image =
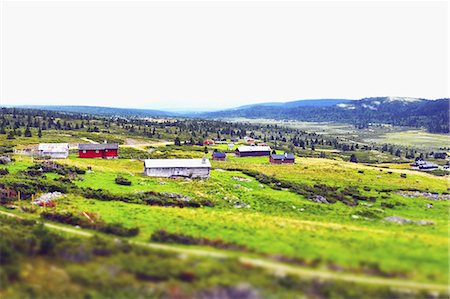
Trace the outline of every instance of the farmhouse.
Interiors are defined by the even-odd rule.
[[[270,163],[273,164],[294,164],[295,162],[295,155],[293,154],[283,153],[285,154],[271,154],[270,157]]]
[[[210,174],[210,170],[211,166],[210,161],[204,157],[205,158],[199,159],[146,159],[144,162],[144,172],[147,176],[160,177],[178,177],[201,178],[208,178]]]
[[[236,156],[242,157],[253,156],[270,156],[271,150],[272,149],[268,146],[241,146],[237,148],[235,152]]]
[[[117,143],[105,143],[101,144],[80,144],[78,145],[79,157],[82,158],[103,158],[107,159],[116,158],[118,157],[118,148],[119,148]]]
[[[67,158],[69,154],[69,147],[68,143],[42,143],[38,145],[38,155],[41,156],[48,156],[55,159],[58,158]]]
[[[438,167],[438,165],[434,163],[426,161],[425,160],[423,164],[422,162],[419,166],[419,169],[424,170],[430,170],[437,169]]]
[[[226,158],[226,154],[224,152],[214,151],[212,155],[212,160],[220,161],[224,161]]]
[[[207,145],[205,146],[210,145],[214,145],[215,143],[215,141],[211,140],[204,140],[203,143],[203,145]]]

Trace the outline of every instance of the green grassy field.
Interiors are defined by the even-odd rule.
[[[142,176],[143,162],[132,159],[104,160],[94,159],[80,159],[74,156],[58,162],[94,170],[81,176],[82,180],[74,180],[76,186],[107,190],[115,194],[132,194],[137,192],[152,191],[183,194],[192,198],[211,200],[216,206],[193,209],[189,208],[159,207],[113,201],[102,201],[69,194],[57,200],[56,211],[88,212],[97,213],[106,223],[119,222],[128,227],[140,227],[140,234],[132,239],[147,242],[153,232],[163,229],[170,232],[232,243],[247,247],[245,254],[285,260],[294,259],[303,265],[320,269],[339,268],[346,272],[364,275],[386,275],[419,282],[432,282],[444,284],[448,281],[448,201],[431,201],[424,198],[405,198],[396,194],[395,190],[414,188],[418,190],[442,193],[447,191],[447,179],[404,169],[380,168],[334,160],[309,158],[297,158],[296,165],[269,165],[267,157],[240,158],[229,155],[226,162],[213,162],[210,180],[195,180],[152,178]],[[341,188],[356,186],[362,194],[377,198],[371,206],[348,206],[340,202],[328,205],[311,202],[302,196],[286,190],[276,190],[267,184],[263,184],[241,172],[250,169],[281,179],[313,186],[318,183]],[[402,225],[385,222],[382,218],[395,215],[411,219],[435,221],[435,225],[421,226],[412,224]],[[32,164],[31,158],[16,156],[16,162],[6,165],[11,174]],[[132,182],[131,186],[116,185],[114,181],[119,174]],[[382,203],[393,203],[393,208],[383,208]],[[388,193],[379,193],[384,189],[393,189]],[[433,209],[426,208],[427,203],[433,203]],[[198,155],[198,151],[184,154]],[[47,179],[58,178],[52,174]],[[403,172],[407,178],[400,177]]]
[[[448,147],[449,137],[401,127],[379,124],[360,129],[348,124],[235,119],[228,122],[206,119],[112,117],[5,108],[1,110],[0,149],[0,297],[11,298],[243,298],[448,298],[449,264],[449,195],[448,172],[443,166],[450,163],[449,158],[433,155],[439,147]],[[211,156],[214,149],[227,152],[227,161],[211,161],[212,167],[209,179],[159,178],[143,176],[144,159],[198,158]],[[278,153],[290,152],[296,155],[295,165],[271,165],[267,157],[236,158],[233,151],[237,146],[246,145],[245,135],[264,142]],[[67,159],[44,161],[39,158],[14,154],[14,150],[33,149],[43,142],[68,142],[72,151]],[[106,141],[120,143],[119,159],[79,159],[75,149],[78,143],[102,143]],[[438,171],[426,172],[412,169],[410,165],[419,156],[441,166]],[[56,190],[64,194],[45,207],[30,203],[37,197]],[[205,139],[223,140],[211,146],[202,146]],[[403,224],[386,221],[393,215],[407,222]],[[228,142],[236,138],[240,139],[229,150]]]
[[[384,143],[400,145],[405,146],[413,146],[419,148],[433,149],[436,150],[440,148],[445,148],[449,147],[450,143],[450,136],[443,134],[433,134],[418,130],[409,130],[409,131],[389,133],[382,135],[377,138],[372,139],[368,139],[365,141],[371,142]]]

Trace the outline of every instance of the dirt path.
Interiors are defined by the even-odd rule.
[[[242,256],[237,258],[241,263],[262,268],[277,275],[284,274],[291,274],[303,277],[324,279],[327,280],[335,280],[382,286],[396,288],[404,288],[414,290],[423,290],[432,291],[449,292],[449,286],[430,283],[420,283],[412,281],[358,275],[304,268],[266,260],[257,258],[247,257]],[[233,254],[215,250],[194,249],[156,243],[150,243],[129,240],[129,243],[140,246],[163,251],[175,252],[183,254],[216,258],[233,258]],[[68,233],[91,238],[95,234],[85,231],[80,228],[70,228],[45,222],[41,222],[48,228]],[[0,211],[2,215],[23,219],[25,218],[9,212]]]
[[[137,143],[135,142],[122,145],[119,146],[122,148],[134,148],[134,149],[146,152],[150,152],[151,151],[145,148],[146,147],[150,146],[155,147],[168,145],[172,145],[173,143],[174,142],[165,141],[163,142],[155,142]]]
[[[90,139],[84,137],[80,137],[81,140],[88,142],[92,144],[99,144],[99,143]]]

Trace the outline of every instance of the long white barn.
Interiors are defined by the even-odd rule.
[[[209,160],[205,158],[202,159],[146,159],[144,162],[144,172],[147,176],[160,177],[178,177],[201,178],[209,178],[211,165]]]

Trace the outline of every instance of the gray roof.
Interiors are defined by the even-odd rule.
[[[240,152],[250,152],[271,151],[271,150],[270,146],[241,146],[236,149]]]
[[[78,147],[79,150],[99,150],[114,149],[118,149],[118,147],[119,147],[117,143],[103,143],[99,144],[79,144]]]
[[[211,166],[209,159],[145,159],[144,164],[145,168],[210,168]]]
[[[290,154],[284,153],[286,154],[272,154],[271,157],[276,160],[289,159],[295,159],[295,155],[294,154]]]

